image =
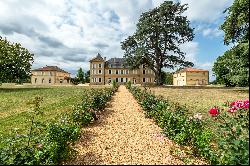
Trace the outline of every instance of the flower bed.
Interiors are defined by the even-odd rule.
[[[158,97],[146,91],[136,87],[132,87],[128,83],[127,87],[134,96],[145,112],[145,116],[149,118],[153,118],[158,125],[162,128],[165,135],[180,145],[187,145],[191,147],[194,155],[205,157],[212,164],[243,164],[250,163],[246,157],[249,154],[248,149],[248,130],[246,126],[248,127],[248,117],[249,107],[246,100],[244,105],[240,102],[236,102],[234,105],[241,106],[236,110],[238,110],[236,114],[229,113],[236,108],[231,107],[228,111],[220,111],[216,106],[209,111],[215,121],[213,121],[218,127],[219,132],[215,132],[207,127],[207,121],[203,120],[201,114],[198,113],[191,117],[187,114],[188,111],[186,107],[181,106],[177,103],[173,103],[161,97]],[[228,123],[221,123],[219,119],[225,116],[233,116],[231,117],[225,117],[224,120],[227,119]],[[238,129],[231,130],[232,126],[238,126]],[[234,130],[239,132],[233,134]],[[230,121],[231,127],[229,124]]]
[[[96,114],[101,111],[105,108],[105,104],[109,101],[117,89],[117,87],[112,88],[98,89],[93,89],[84,94],[80,105],[76,105],[71,113],[67,113],[62,116],[59,120],[55,120],[47,124],[41,123],[35,119],[38,116],[42,116],[42,113],[40,109],[40,105],[43,99],[37,97],[33,102],[29,103],[33,106],[29,130],[29,134],[26,135],[18,133],[18,131],[14,131],[11,136],[7,139],[2,141],[0,145],[0,165],[7,165],[11,164],[18,165],[29,164],[29,165],[52,164],[58,164],[63,161],[67,160],[72,157],[76,156],[76,151],[72,147],[76,141],[80,138],[80,128],[87,125],[92,122],[94,122],[97,118]]]

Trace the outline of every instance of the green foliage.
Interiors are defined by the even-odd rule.
[[[215,164],[226,165],[249,165],[249,109],[245,109],[241,108],[243,109],[238,109],[237,112],[230,113],[226,111],[220,111],[221,113],[214,119],[214,123],[217,125],[216,132],[219,136],[215,138],[218,143],[216,151],[216,155],[219,156],[215,162]]]
[[[249,86],[249,42],[245,43],[240,43],[236,46],[225,52],[223,56],[219,56],[214,64],[213,69],[212,69],[216,76],[216,79],[217,83],[221,84],[225,84],[227,86]]]
[[[125,52],[126,63],[133,68],[138,68],[140,64],[144,64],[155,72],[156,76],[156,81],[158,85],[162,83],[161,71],[163,67],[169,68],[173,69],[178,66],[193,66],[192,62],[185,61],[185,53],[180,50],[179,45],[192,40],[194,36],[193,34],[193,30],[190,26],[190,22],[181,14],[187,10],[187,5],[181,5],[179,2],[175,3],[172,1],[166,1],[160,5],[160,6],[142,14],[139,19],[136,31],[133,35],[128,37],[125,41],[121,42],[121,47]]]
[[[169,85],[173,85],[173,73],[169,72],[166,72],[162,71],[162,80],[163,84]]]
[[[77,77],[80,83],[85,83],[84,74],[83,70],[81,69],[83,68],[80,68],[77,73]]]
[[[80,128],[82,125],[84,126],[95,120],[95,114],[93,114],[93,111],[99,111],[103,110],[105,105],[111,98],[115,91],[114,89],[99,89],[97,90],[93,89],[86,95],[88,96],[83,96],[82,103],[74,107],[72,114],[65,113],[59,120],[52,121],[47,124],[45,124],[35,121],[35,117],[41,114],[40,106],[41,98],[34,98],[36,99],[28,104],[35,105],[31,112],[31,123],[28,135],[20,134],[15,130],[7,139],[0,141],[0,165],[8,165],[10,164],[19,165],[29,164],[27,165],[54,164],[60,164],[60,162],[70,159],[76,155],[76,151],[72,147],[77,140],[79,139],[80,135]]]
[[[85,81],[86,83],[90,83],[90,70],[88,70],[85,75]]]
[[[221,25],[221,29],[225,32],[224,41],[225,44],[228,45],[231,43],[239,42],[238,43],[248,40],[249,34],[249,0],[234,0],[234,2],[232,6],[225,10],[225,12],[228,12],[228,14],[225,19],[225,22]]]
[[[129,89],[131,89],[132,85],[131,81],[128,81],[126,84],[126,88]]]
[[[177,103],[172,103],[166,100],[161,97],[157,97],[153,94],[149,93],[145,90],[142,90],[136,87],[133,87],[129,89],[131,92],[139,102],[145,112],[146,117],[153,118],[156,122],[163,130],[164,134],[177,143],[181,145],[188,145],[192,147],[194,153],[198,156],[208,157],[210,156],[211,148],[210,144],[212,137],[211,131],[208,128],[204,127],[204,121],[195,116],[190,118],[187,113],[188,111],[186,108],[181,106]]]
[[[70,82],[75,85],[78,85],[80,82],[79,78],[75,77],[76,78],[70,78]]]
[[[215,117],[212,123],[216,128],[216,132],[207,127],[207,121],[203,120],[201,114],[197,114],[191,117],[188,113],[187,108],[181,106],[177,103],[173,103],[160,97],[158,97],[146,91],[136,87],[132,87],[129,89],[145,112],[146,117],[153,118],[158,125],[162,128],[165,135],[179,144],[191,147],[194,155],[204,157],[209,160],[211,164],[230,165],[248,165],[249,163],[249,101],[247,100],[245,105],[243,105],[235,112],[231,113],[221,110],[219,115]],[[241,101],[235,104],[238,106]]]
[[[33,63],[33,57],[34,55],[30,53],[27,49],[22,47],[21,44],[17,43],[11,43],[5,39],[3,39],[0,35],[0,80],[3,82],[22,82],[28,79],[30,76],[31,63]]]
[[[225,84],[227,86],[249,86],[249,38],[248,40],[249,34],[249,0],[235,0],[232,6],[228,8],[225,12],[228,12],[228,16],[226,17],[225,22],[221,25],[221,29],[225,32],[224,40],[224,44],[229,45],[230,43],[237,44],[229,50],[225,52],[222,56],[218,57],[215,63],[214,62],[213,70],[216,76],[217,83],[221,84]]]
[[[114,89],[118,89],[119,86],[117,82],[115,81],[117,80],[113,80],[112,82],[112,86]]]

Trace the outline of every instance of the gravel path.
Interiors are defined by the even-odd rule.
[[[184,164],[183,162],[170,155],[170,148],[174,143],[161,135],[161,129],[154,123],[152,119],[146,119],[144,115],[143,111],[130,92],[124,86],[120,86],[117,93],[116,93],[106,109],[102,114],[98,121],[86,128],[83,128],[82,137],[76,146],[77,150],[79,153],[77,157],[74,161],[70,161],[70,164],[121,164],[171,164]]]

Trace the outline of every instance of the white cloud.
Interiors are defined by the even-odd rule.
[[[232,4],[233,0],[218,0],[215,2],[216,1],[206,0],[181,0],[179,1],[183,4],[188,4],[188,9],[186,12],[187,17],[192,21],[208,22],[211,23],[219,18],[223,16],[223,11],[224,11],[226,7],[228,7]]]
[[[211,37],[209,38],[214,37],[222,37],[223,35],[223,31],[218,29],[219,28],[205,28],[207,29],[203,29],[202,32],[203,36],[207,37]]]
[[[194,63],[198,62],[197,61],[197,56],[199,49],[199,43],[194,41],[190,42],[188,42],[181,45],[180,47],[182,51],[186,53],[185,58],[185,59]]]
[[[108,0],[90,0],[86,1],[70,0],[38,0],[34,1],[26,0],[1,0],[0,3],[1,8],[0,13],[0,35],[8,39],[13,42],[18,42],[35,54],[35,60],[33,68],[49,65],[57,65],[65,69],[72,70],[77,70],[80,66],[85,70],[89,70],[89,65],[88,61],[99,52],[108,58],[115,57],[123,57],[123,52],[120,48],[120,42],[125,39],[128,35],[132,35],[135,31],[136,25],[141,13],[159,5],[165,0]],[[210,0],[204,0],[200,1],[194,0],[181,0],[181,3],[188,3],[189,8],[186,14],[193,21],[214,21],[220,17],[222,12],[226,6],[232,2],[232,0],[219,0],[212,4]],[[186,54],[187,59],[193,62],[197,62],[198,42],[190,42],[185,44],[181,47]],[[200,32],[208,36],[212,34],[219,35],[219,32],[213,29],[209,30],[210,27],[205,27]]]

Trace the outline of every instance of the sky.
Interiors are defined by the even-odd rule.
[[[89,61],[99,53],[108,59],[116,57],[119,58],[123,57],[124,53],[121,49],[120,42],[125,40],[128,36],[133,34],[136,29],[136,24],[141,14],[160,5],[165,0],[52,0],[21,0],[0,0],[0,36],[5,37],[10,41],[20,43],[32,53],[34,54],[34,62],[31,69],[33,69],[49,65],[57,66],[71,73],[72,78],[76,75],[76,71],[81,67],[85,71],[89,70]],[[195,36],[193,40],[180,46],[182,51],[186,53],[186,59],[194,63],[194,67],[209,70],[210,82],[215,79],[211,70],[216,58],[224,53],[229,48],[223,44],[223,38],[224,32],[218,28],[224,21],[226,14],[222,12],[228,7],[232,5],[233,0],[174,0],[178,1],[182,4],[187,4],[188,8],[184,14],[190,20]]]

